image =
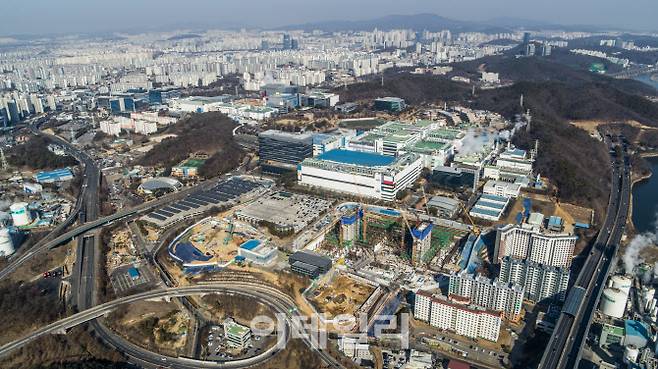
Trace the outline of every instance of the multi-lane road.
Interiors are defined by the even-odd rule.
[[[592,317],[598,303],[603,287],[616,259],[616,255],[625,227],[629,210],[631,182],[630,176],[631,172],[629,162],[624,150],[619,150],[619,156],[613,156],[612,163],[612,186],[605,221],[574,285],[568,295],[561,314],[539,365],[539,369],[548,369],[577,368],[581,355],[582,347],[587,336]]]
[[[37,245],[14,260],[0,272],[0,279],[5,277],[36,255],[60,244],[78,238],[78,243],[75,266],[72,273],[73,293],[73,301],[79,313],[41,328],[22,338],[0,348],[0,356],[24,345],[45,334],[59,332],[79,324],[88,323],[100,339],[113,348],[129,357],[131,361],[146,367],[160,367],[164,365],[174,368],[188,369],[195,368],[240,368],[252,366],[275,355],[281,346],[277,345],[255,357],[222,363],[184,358],[167,357],[147,350],[134,344],[119,336],[96,319],[119,305],[140,299],[164,297],[178,297],[196,294],[219,292],[230,292],[251,297],[259,301],[263,301],[277,312],[288,314],[287,326],[299,332],[304,332],[303,322],[294,301],[280,291],[260,285],[250,285],[245,282],[233,282],[229,285],[216,286],[210,285],[193,286],[153,291],[120,299],[101,305],[96,305],[96,286],[99,245],[98,233],[91,232],[120,219],[147,212],[154,208],[186,196],[190,192],[213,186],[215,181],[211,180],[196,186],[139,206],[121,211],[107,217],[99,218],[99,191],[101,172],[90,157],[65,141],[55,137],[51,137],[85,165],[85,179],[77,209],[82,225]],[[301,336],[302,341],[331,368],[342,368],[342,365],[307,336]],[[32,127],[34,134],[43,134]],[[284,334],[286,341],[288,336]]]

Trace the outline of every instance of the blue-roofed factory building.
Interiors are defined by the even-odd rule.
[[[419,176],[423,166],[421,156],[412,153],[404,154],[397,157],[368,152],[363,152],[340,149],[334,149],[326,152],[314,158],[307,158],[297,167],[298,180],[300,184],[318,187],[337,192],[346,192],[361,197],[369,197],[391,201],[395,200],[397,193],[413,183]]]
[[[51,171],[43,171],[38,173],[34,176],[35,180],[39,183],[52,183],[65,181],[72,180],[74,176],[72,172],[69,168],[64,168]]]

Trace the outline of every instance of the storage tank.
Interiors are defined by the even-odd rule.
[[[635,363],[637,362],[637,359],[639,355],[639,349],[633,345],[629,345],[624,348],[624,356],[623,360],[626,364]]]
[[[24,202],[19,202],[11,205],[10,210],[14,226],[22,226],[29,225],[32,221],[30,213],[28,208],[28,204]]]
[[[5,257],[14,254],[15,250],[12,238],[8,228],[0,226],[0,255]]]
[[[616,275],[611,277],[612,283],[612,288],[615,288],[621,290],[628,296],[630,292],[630,290],[632,286],[632,279],[628,277],[621,275]]]
[[[606,288],[603,292],[601,299],[600,305],[600,309],[602,313],[611,317],[622,318],[624,314],[626,305],[627,295],[622,291],[616,288]]]

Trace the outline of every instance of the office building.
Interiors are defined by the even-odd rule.
[[[265,171],[277,172],[282,169],[294,170],[304,159],[309,158],[313,155],[313,135],[310,133],[291,133],[273,130],[269,130],[258,134],[258,140],[259,146],[258,150],[259,156],[259,163]]]
[[[334,107],[339,101],[339,95],[337,94],[319,90],[312,90],[307,93],[300,95],[301,105],[304,106],[319,108],[327,108]]]
[[[520,317],[524,294],[524,288],[518,284],[506,283],[502,281],[490,279],[480,275],[469,274],[464,271],[457,273],[450,274],[449,290],[449,298],[457,297],[462,301],[487,309],[504,313],[506,319],[513,321],[518,321]]]
[[[410,185],[418,178],[422,169],[422,161],[419,155],[413,154],[407,154],[395,157],[378,154],[337,149],[326,152],[314,158],[307,158],[298,166],[298,183],[318,187],[337,192],[345,192],[361,197],[370,197],[390,201],[394,201],[398,192]]]
[[[541,227],[525,224],[518,225],[514,224],[510,224],[498,229],[494,254],[494,262],[500,263],[505,256],[509,256],[518,259],[527,259],[532,262],[549,266],[570,268],[577,237],[572,235],[546,232],[542,231]]]
[[[513,198],[517,198],[520,193],[521,185],[517,183],[504,182],[504,181],[489,180],[485,184],[483,188],[483,193],[502,197]]]
[[[224,336],[228,346],[234,348],[239,349],[243,349],[247,347],[251,342],[251,336],[252,336],[250,328],[237,323],[231,318],[227,318],[223,323]]]
[[[9,115],[9,120],[10,122],[15,124],[21,121],[23,117],[22,116],[21,111],[19,107],[17,102],[15,100],[11,101],[7,101],[7,108]]]
[[[504,256],[501,261],[499,280],[503,282],[516,284],[524,287],[525,295],[525,299],[534,303],[552,301],[557,301],[561,302],[565,300],[569,282],[570,272],[568,268],[549,266],[536,263],[528,260],[516,259],[509,256]]]
[[[374,110],[386,111],[391,112],[400,112],[406,108],[406,103],[404,99],[395,97],[385,97],[379,98],[374,100]]]
[[[331,259],[311,252],[299,251],[289,256],[289,265],[291,266],[291,270],[299,274],[306,275],[312,278],[317,278],[318,276],[327,272],[331,269],[332,265]]]
[[[502,322],[501,313],[454,301],[444,296],[438,295],[433,295],[425,291],[419,291],[415,296],[414,318],[427,322],[431,325],[438,328],[451,331],[463,336],[473,338],[480,338],[496,342],[499,337],[500,329]]]

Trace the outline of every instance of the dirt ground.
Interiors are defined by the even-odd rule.
[[[329,318],[333,317],[340,314],[354,314],[367,299],[374,290],[372,286],[361,283],[343,274],[339,274],[326,284],[318,287],[309,299],[318,309],[319,313],[327,313]]]
[[[579,121],[572,121],[571,124],[586,131],[591,134],[596,134],[600,125],[610,124],[611,122],[607,121],[589,120],[581,120]],[[639,122],[631,120],[623,122],[633,127],[644,129],[649,129],[653,130],[657,128],[653,127],[647,126]]]
[[[186,314],[180,311],[176,303],[161,301],[141,301],[121,306],[110,314],[106,319],[110,327],[124,337],[141,346],[150,349],[154,349],[165,354],[182,354],[181,350],[185,347],[186,335],[189,325],[189,320]]]
[[[564,222],[564,231],[568,233],[573,233],[574,229],[573,224],[579,222],[590,224],[593,210],[567,203],[556,203],[545,195],[528,193],[524,193],[514,203],[512,207],[508,212],[506,217],[497,222],[499,224],[505,224],[516,223],[516,217],[518,213],[524,211],[523,202],[522,198],[530,198],[532,201],[532,212],[537,212],[541,213],[546,217],[554,215],[562,218]]]
[[[43,254],[29,261],[10,275],[11,280],[15,282],[22,281],[30,281],[40,278],[44,272],[54,269],[63,265],[69,260],[75,260],[75,241],[50,250]]]

